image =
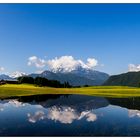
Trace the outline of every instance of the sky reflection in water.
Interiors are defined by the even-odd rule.
[[[140,98],[119,99],[88,96],[74,95],[70,95],[66,96],[62,95],[55,97],[51,95],[45,96],[41,96],[25,97],[17,99],[13,99],[0,101],[0,136],[140,136],[140,106],[139,104]]]

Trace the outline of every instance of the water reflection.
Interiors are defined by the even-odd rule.
[[[62,136],[80,136],[78,135],[87,136],[124,136],[128,135],[135,136],[140,136],[140,132],[137,130],[140,130],[140,98],[108,98],[98,97],[79,95],[40,95],[40,96],[18,97],[20,98],[1,100],[0,103],[0,136],[9,135],[15,136],[18,135],[30,136],[28,135],[47,136],[59,135]],[[73,131],[77,129],[79,131]]]
[[[46,100],[40,100],[42,101],[37,100],[37,102],[34,98],[34,100],[30,100],[30,104],[34,105],[36,104],[40,105],[47,110],[46,114],[45,112],[41,110],[37,111],[33,114],[29,113],[27,114],[29,122],[34,123],[41,120],[46,120],[48,119],[57,122],[57,121],[64,124],[70,124],[75,120],[80,120],[84,118],[85,118],[86,121],[91,122],[95,121],[97,120],[97,116],[93,111],[93,109],[95,109],[107,106],[108,104],[107,100],[103,98],[93,97],[92,98],[88,96],[77,96],[79,95],[72,96],[74,95],[64,96],[62,95],[57,98],[52,98],[52,97]],[[29,100],[24,97],[24,101]],[[21,101],[21,98],[20,99]],[[23,102],[23,99],[22,100]]]
[[[85,96],[83,95],[42,95],[38,96],[33,96],[25,97],[21,97],[17,100],[20,102],[22,102],[26,103],[26,102],[32,105],[40,105],[45,108],[48,108],[53,106],[60,107],[66,106],[68,107],[72,107],[74,109],[78,110],[79,112],[84,110],[88,110],[95,109],[108,106],[109,104],[108,100],[102,97]]]
[[[28,118],[28,121],[32,123],[36,123],[37,121],[44,120],[51,120],[55,122],[57,122],[57,121],[64,124],[70,124],[75,120],[80,120],[84,118],[85,120],[89,122],[93,122],[97,120],[97,116],[94,112],[93,110],[98,108],[105,107],[109,105],[108,101],[104,98],[98,97],[82,96],[76,95],[66,95],[68,96],[63,95],[59,95],[55,96],[49,95],[48,96],[42,95],[43,96],[39,96],[27,97],[19,98],[18,100],[23,102],[27,102],[32,105],[39,105],[43,107],[43,108],[47,110],[47,113],[46,111],[38,110],[34,113],[29,113],[27,114]],[[17,106],[24,105],[24,104],[20,102],[14,101],[14,104],[15,102]]]
[[[3,106],[0,105],[0,111],[3,111],[4,110]]]
[[[138,110],[128,110],[128,116],[131,118],[135,117],[139,117],[140,119],[140,111]]]
[[[35,123],[40,120],[44,120],[46,117],[45,113],[42,111],[37,111],[37,113],[36,111],[34,115],[30,115],[32,114],[30,113],[27,114],[28,118],[28,121],[32,123]]]
[[[140,97],[134,97],[132,98],[106,98],[109,102],[110,104],[115,105],[129,109],[131,109],[140,110]]]
[[[25,106],[27,104],[17,101],[19,100],[14,99],[16,100],[10,100],[9,99],[8,104],[18,108],[21,107]]]
[[[55,107],[51,107],[53,108],[49,108],[47,113],[45,115],[45,112],[41,111],[36,111],[33,115],[30,113],[27,114],[28,118],[28,121],[32,123],[36,123],[37,121],[50,119],[51,120],[56,122],[57,121],[58,121],[64,124],[70,124],[75,120],[79,120],[83,118],[86,118],[87,121],[90,122],[96,121],[97,117],[97,115],[90,111],[81,112],[81,114],[78,114],[77,111],[71,108],[67,107],[61,108],[62,109]]]

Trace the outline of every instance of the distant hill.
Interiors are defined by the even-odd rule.
[[[127,72],[129,73],[125,73],[117,75],[110,76],[109,78],[103,85],[118,86],[131,86],[138,87],[140,83],[140,72]]]
[[[3,74],[1,75],[0,76],[0,80],[12,80],[14,79],[10,77],[7,75]]]
[[[40,76],[38,77],[43,77],[48,79],[51,80],[57,80],[61,82],[61,83],[68,82],[69,82],[70,85],[75,86],[93,85],[100,85],[104,83],[109,77],[109,75],[105,73],[97,71],[84,69],[79,69],[69,72],[59,72],[61,71],[57,72],[45,71],[40,74],[30,74],[29,76],[33,77],[34,78]]]

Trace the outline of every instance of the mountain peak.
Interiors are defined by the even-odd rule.
[[[75,86],[92,85],[100,85],[104,83],[109,77],[109,75],[105,73],[97,71],[91,69],[81,68],[80,67],[74,70],[69,71],[71,72],[61,70],[55,71],[56,72],[45,70],[47,71],[45,71],[40,74],[33,74],[29,76],[35,77],[40,76],[38,77],[42,77],[52,80],[57,80],[61,82],[61,83],[68,82],[72,85]]]
[[[16,71],[9,75],[11,78],[16,78],[27,75],[23,72]]]

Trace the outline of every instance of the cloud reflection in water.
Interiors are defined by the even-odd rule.
[[[37,121],[42,120],[46,118],[45,113],[42,111],[37,111],[37,113],[36,111],[34,115],[32,115],[29,113],[27,114],[28,118],[28,121],[32,123],[36,123]]]
[[[140,117],[140,111],[138,110],[128,110],[128,115],[130,118],[138,116],[136,117]]]
[[[93,122],[97,120],[97,115],[95,114],[91,111],[84,111],[80,113],[74,109],[70,107],[63,107],[59,108],[55,106],[54,107],[48,108],[47,113],[46,113],[43,111],[39,111],[35,112],[35,114],[33,115],[29,113],[27,114],[28,118],[28,121],[32,123],[36,123],[37,121],[42,120],[48,119],[57,122],[55,121],[59,121],[61,123],[66,124],[70,124],[75,120],[81,120],[83,118],[87,118],[85,119],[89,122]]]

